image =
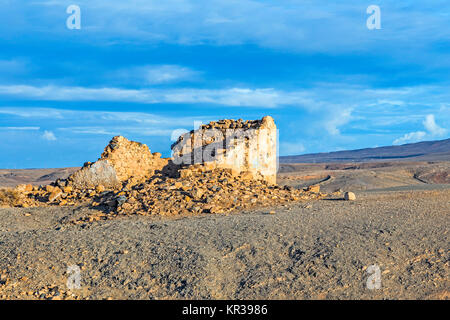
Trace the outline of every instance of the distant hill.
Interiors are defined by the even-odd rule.
[[[439,161],[446,160],[450,161],[450,139],[435,141],[427,141],[396,146],[391,146],[342,151],[323,153],[308,154],[295,156],[284,156],[279,158],[281,163],[314,163],[337,162],[356,162],[379,161],[392,161],[396,160],[409,161]]]

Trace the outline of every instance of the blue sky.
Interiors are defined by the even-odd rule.
[[[97,159],[112,136],[119,134],[147,144],[151,150],[169,157],[172,132],[178,129],[192,129],[195,123],[228,118],[256,119],[268,114],[273,116],[279,129],[280,155],[286,155],[343,150],[448,138],[450,134],[450,3],[446,1],[320,1],[178,0],[20,1],[0,0],[0,168],[26,168],[78,166]],[[66,27],[66,7],[76,3],[81,9],[81,30],[71,30]],[[378,5],[381,10],[381,29],[369,30],[366,25],[368,5]]]

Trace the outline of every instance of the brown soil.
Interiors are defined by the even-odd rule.
[[[450,225],[449,211],[450,189],[445,190],[356,193],[357,201],[348,202],[336,197],[306,203],[296,202],[272,208],[242,211],[231,215],[219,214],[206,214],[178,219],[158,217],[128,216],[116,219],[75,225],[70,220],[91,216],[96,211],[85,207],[12,208],[0,209],[0,298],[8,299],[224,299],[448,299],[450,262],[448,232]],[[381,289],[367,289],[368,265],[379,265],[381,273]],[[69,276],[68,266],[79,265],[81,272],[81,289],[69,289],[66,284]]]
[[[105,206],[91,204],[98,198],[86,196],[88,203],[71,206],[50,205],[45,207],[0,208],[0,299],[9,299],[281,299],[449,299],[450,265],[448,230],[450,226],[450,184],[431,184],[430,173],[448,172],[448,162],[444,163],[350,167],[318,167],[314,165],[296,165],[289,167],[291,172],[279,174],[279,184],[299,187],[319,182],[322,189],[333,191],[337,188],[356,193],[356,201],[343,201],[341,192],[321,198],[273,201],[271,206],[229,207],[225,196],[223,214],[211,214],[200,211],[195,214],[167,216],[116,215],[114,219],[92,219],[105,216]],[[178,196],[194,189],[182,189],[189,180],[187,176],[178,188],[170,188],[176,181],[159,181],[169,211]],[[367,267],[378,265],[381,272],[381,289],[367,289]],[[80,267],[81,289],[67,288],[68,267]],[[247,192],[256,192],[259,187],[245,182],[241,187],[240,199]],[[281,187],[268,192],[292,196],[291,189]],[[221,196],[232,194],[233,188],[212,192]],[[124,192],[128,198],[141,187],[137,185]],[[145,197],[157,190],[143,185]],[[3,193],[3,197],[15,199],[13,194]],[[269,187],[260,185],[260,191]],[[222,181],[224,188],[229,181]]]

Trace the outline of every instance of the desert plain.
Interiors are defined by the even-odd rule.
[[[277,179],[278,185],[296,188],[318,185],[327,195],[320,199],[294,201],[274,206],[257,207],[224,213],[187,215],[166,217],[136,215],[76,224],[69,223],[95,214],[98,209],[89,205],[16,208],[0,208],[0,299],[316,299],[450,299],[449,258],[450,161],[435,161],[381,161],[341,163],[280,163]],[[0,170],[0,186],[10,186],[26,183],[38,185],[66,177],[79,168],[62,169]],[[373,265],[379,268],[380,285],[377,289],[367,285]],[[79,268],[79,287],[69,285],[73,265]],[[345,201],[342,194],[350,190],[356,194],[356,201]]]

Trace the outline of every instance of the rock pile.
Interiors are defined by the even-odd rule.
[[[25,198],[24,191],[21,191],[9,188],[3,188],[5,189],[0,189],[0,207],[4,206],[7,207],[12,207],[19,206],[23,202]],[[32,186],[31,189],[33,188]]]
[[[101,184],[92,189],[76,189],[71,186],[60,187],[49,185],[42,187],[20,186],[23,195],[18,206],[24,207],[57,205],[62,206],[88,204],[100,210],[96,214],[80,221],[81,222],[112,218],[121,215],[160,215],[167,216],[208,213],[224,213],[254,207],[262,207],[275,205],[293,201],[318,199],[324,196],[317,188],[309,188],[302,190],[286,186],[282,187],[271,184],[264,180],[254,180],[249,176],[233,174],[231,169],[216,169],[210,170],[202,165],[196,165],[180,169],[179,177],[175,178],[163,173],[156,174],[143,183],[137,184],[124,182],[121,188],[107,189]]]
[[[106,147],[99,160],[93,163],[88,162],[80,169],[66,179],[59,179],[49,185],[44,186],[18,185],[14,191],[3,191],[3,201],[0,193],[0,204],[26,207],[35,206],[42,206],[56,204],[61,206],[78,204],[90,201],[96,196],[106,191],[120,190],[124,187],[144,182],[156,173],[164,171],[170,175],[174,169],[169,163],[169,159],[162,158],[160,153],[151,153],[147,145],[129,140],[121,136],[115,136]]]
[[[110,192],[94,199],[94,206],[108,206],[114,214],[167,215],[175,215],[209,213],[224,213],[256,206],[261,207],[279,204],[291,201],[317,199],[324,195],[318,192],[301,190],[289,187],[280,187],[276,185],[272,185],[265,181],[248,179],[242,176],[233,175],[230,169],[218,169],[208,170],[205,166],[195,165],[189,168],[190,173],[176,179],[161,175],[156,175],[145,183],[133,186],[130,190],[125,188],[119,192]]]
[[[216,161],[201,161],[195,164],[185,163],[177,164],[174,159],[163,159],[160,153],[151,153],[146,145],[131,141],[121,136],[114,137],[105,149],[98,161],[86,164],[67,179],[60,179],[49,185],[44,186],[20,185],[13,192],[4,193],[10,205],[19,206],[76,205],[87,203],[100,210],[98,215],[89,217],[89,221],[130,214],[149,215],[175,215],[209,213],[223,213],[257,206],[261,207],[279,204],[291,201],[317,199],[323,196],[318,185],[302,190],[289,187],[279,187],[274,182],[273,165],[277,166],[274,150],[276,143],[273,139],[274,123],[272,117],[264,117],[261,121],[223,120],[199,127],[202,134],[201,150],[217,142],[219,146]],[[226,136],[229,129],[252,129],[257,130],[252,132],[231,132],[238,137],[230,146],[223,140],[214,140],[215,135],[206,138],[211,129],[217,129]],[[187,149],[186,139],[196,139],[194,131],[181,137],[174,146],[175,157],[183,157]],[[225,160],[235,159],[231,166]]]
[[[21,207],[32,207],[41,206],[58,205],[60,206],[75,205],[91,202],[94,196],[97,196],[107,190],[103,185],[99,185],[91,189],[78,189],[69,184],[64,186],[67,182],[67,180],[58,180],[50,185],[43,186],[21,185],[17,186],[15,190],[19,195],[14,206]],[[116,189],[108,188],[111,190],[118,190]],[[1,198],[0,200],[0,206],[2,203]],[[5,200],[2,204],[6,204]]]

